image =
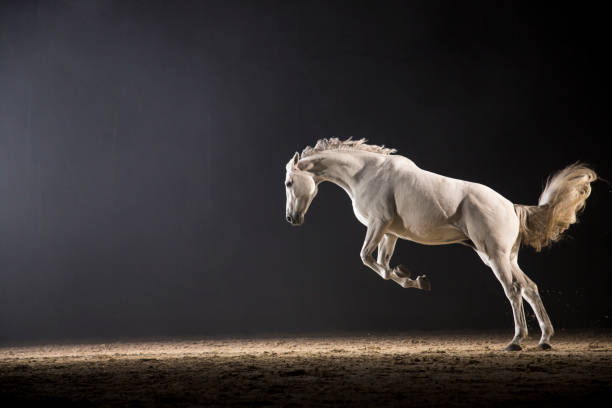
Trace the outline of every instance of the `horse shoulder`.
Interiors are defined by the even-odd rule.
[[[391,160],[387,160],[382,166],[378,168],[376,174],[371,174],[364,178],[364,182],[351,198],[355,215],[362,224],[367,225],[370,218],[375,218],[381,220],[392,220],[396,214],[395,194],[398,182],[398,178],[403,173]]]

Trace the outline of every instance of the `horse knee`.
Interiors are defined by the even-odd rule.
[[[525,284],[524,287],[524,291],[526,295],[529,299],[535,298],[539,298],[540,297],[537,284],[536,284],[532,281],[528,280]]]
[[[366,251],[363,251],[363,249],[360,253],[360,257],[364,265],[369,266],[369,265],[373,259],[372,255]]]

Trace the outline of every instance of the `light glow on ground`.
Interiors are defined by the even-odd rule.
[[[536,348],[537,338],[528,339],[522,352],[506,353],[502,351],[510,336],[506,333],[412,333],[389,335],[280,336],[253,338],[203,339],[48,345],[0,348],[0,400],[14,404],[59,402],[99,406],[128,403],[134,405],[286,405],[297,406],[356,405],[360,404],[428,406],[432,404],[472,406],[498,404],[546,404],[561,406],[602,397],[609,397],[612,387],[612,336],[609,332],[587,333],[571,332],[555,336],[552,351],[541,351]]]

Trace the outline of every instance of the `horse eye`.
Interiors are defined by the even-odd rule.
[[[291,182],[293,181],[289,181],[287,182],[286,183],[286,187],[291,187],[293,183]]]

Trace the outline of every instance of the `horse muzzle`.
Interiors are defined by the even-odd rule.
[[[299,214],[287,214],[286,217],[287,222],[294,226],[299,226],[303,224],[303,215]]]

